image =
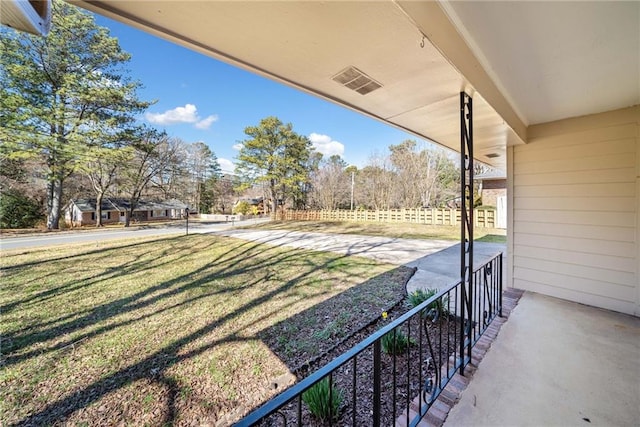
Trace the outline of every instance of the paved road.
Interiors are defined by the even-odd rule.
[[[77,243],[102,242],[108,240],[126,239],[131,238],[185,233],[185,222],[175,222],[160,226],[156,224],[149,226],[135,226],[129,229],[104,229],[93,231],[84,230],[80,231],[75,230],[6,237],[0,238],[0,250],[22,249],[36,247],[53,246]],[[195,221],[189,221],[189,234],[210,233],[233,227],[234,223],[203,223]],[[235,225],[247,225],[253,223],[268,221],[268,219],[257,219],[240,222],[235,222]]]

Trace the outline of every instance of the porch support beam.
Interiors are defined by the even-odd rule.
[[[473,320],[473,242],[474,212],[473,208],[474,200],[473,173],[474,169],[473,154],[473,111],[472,98],[463,91],[460,95],[460,119],[461,141],[460,149],[461,195],[461,249],[460,268],[462,309],[461,314],[460,349],[461,362],[460,367],[460,374],[463,375],[467,357],[471,359]]]

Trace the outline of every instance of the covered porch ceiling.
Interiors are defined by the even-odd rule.
[[[460,148],[459,92],[463,90],[474,97],[475,158],[506,171],[506,146],[526,143],[526,129],[529,124],[598,112],[640,103],[640,3],[602,3],[456,2],[374,1],[370,2],[316,1],[275,2],[163,1],[118,1],[91,0],[74,2],[81,6],[213,57],[329,100],[455,150]]]

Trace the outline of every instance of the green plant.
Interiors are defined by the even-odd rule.
[[[420,289],[416,290],[408,295],[408,302],[412,307],[416,307],[422,303],[430,298],[438,292],[438,290],[434,288],[430,288],[426,290]]]
[[[343,399],[342,391],[333,385],[330,387],[329,382],[329,378],[325,377],[302,394],[302,399],[314,416],[324,422],[337,418]]]
[[[0,228],[5,229],[11,229],[30,228],[34,227],[39,220],[43,217],[40,206],[36,200],[30,198],[16,190],[9,190],[0,194]]]
[[[437,294],[440,291],[436,288],[430,288],[425,290],[419,289],[415,291],[408,295],[408,300],[409,304],[413,307],[417,307],[425,301]],[[443,296],[428,305],[425,310],[429,312],[433,312],[434,314],[443,315],[447,313],[446,305],[448,301],[447,297]]]
[[[248,202],[243,200],[238,202],[233,209],[234,214],[238,214],[247,215],[251,212],[251,206]]]
[[[396,330],[390,332],[383,336],[381,342],[383,351],[387,354],[393,354],[397,355],[405,352],[408,347],[412,342],[402,331],[396,329]]]
[[[425,290],[419,289],[409,294],[408,299],[409,304],[413,307],[416,307],[431,298],[440,291],[436,288],[429,288]],[[447,297],[443,297],[436,300],[429,304],[426,308],[427,310],[436,309],[440,313],[444,313],[444,306],[447,301]]]

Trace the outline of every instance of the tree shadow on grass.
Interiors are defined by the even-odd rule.
[[[379,319],[382,313],[389,310],[404,300],[406,296],[406,284],[415,272],[415,268],[401,266],[370,279],[363,283],[348,289],[314,306],[259,332],[258,336],[288,367],[290,371],[296,374],[361,330]]]
[[[91,257],[92,263],[96,264],[100,261],[107,260],[116,251],[125,251],[145,245],[152,245],[156,242],[166,242],[178,241],[179,237],[171,237],[126,244],[111,244],[107,247],[87,251],[81,254],[76,254],[65,256],[49,256],[41,260],[16,264],[6,267],[0,268],[0,274],[5,277],[19,274],[23,271],[45,264],[57,262],[67,262],[69,267],[75,264],[82,264],[84,259]],[[82,281],[78,282],[72,281],[65,285],[53,287],[25,298],[0,305],[0,312],[8,312],[19,306],[32,302],[40,303],[52,297],[84,287],[91,285],[93,281],[99,281],[115,275],[125,275],[129,269],[135,267],[135,259],[130,262],[94,276],[91,281],[87,282]],[[44,275],[34,277],[31,281],[22,281],[19,285],[20,289],[32,283],[42,283],[48,278],[58,276],[61,272],[57,270]],[[50,250],[43,250],[47,255],[51,254]],[[96,254],[100,254],[99,258],[95,258]]]
[[[196,304],[204,298],[215,297],[223,304],[225,299],[242,290],[262,285],[266,281],[276,281],[280,263],[302,266],[298,271],[275,287],[241,303],[239,307],[221,316],[214,316],[202,326],[130,364],[112,373],[104,375],[68,394],[40,405],[24,418],[10,421],[16,425],[43,425],[63,423],[76,412],[138,381],[146,381],[162,387],[166,392],[165,407],[154,423],[174,423],[178,414],[176,403],[181,390],[176,378],[166,371],[179,362],[187,361],[224,344],[254,341],[262,337],[269,343],[268,337],[278,338],[278,327],[267,328],[256,336],[245,333],[246,322],[242,315],[258,306],[266,307],[253,322],[259,322],[278,314],[276,309],[268,307],[273,302],[279,301],[280,307],[297,304],[313,296],[300,292],[290,292],[296,285],[316,272],[335,268],[345,256],[337,255],[317,260],[306,251],[280,249],[243,241],[226,239],[228,249],[199,269],[188,271],[172,279],[150,286],[139,292],[98,305],[72,318],[66,315],[35,325],[41,330],[33,331],[29,328],[13,333],[14,345],[5,361],[6,366],[44,354],[53,353],[51,361],[56,362],[61,351],[78,341],[97,337],[122,326],[130,326],[147,320],[152,314],[138,313],[140,309],[153,307],[155,303],[184,293],[185,299],[153,312],[153,315],[168,312],[176,307]],[[376,292],[383,277],[391,281],[393,274],[406,275],[409,269],[401,268],[380,276],[379,281],[373,279],[344,292],[350,292],[345,296],[332,298],[316,310],[310,309],[292,317],[302,322],[310,316],[337,310],[353,309],[353,300],[359,298],[366,300],[369,293]],[[239,286],[219,286],[196,296],[189,296],[188,292],[224,278],[250,273],[251,280]],[[322,336],[330,334],[336,320],[326,316],[318,322],[316,331],[301,329],[301,333]],[[261,400],[244,402],[232,401],[228,403],[212,402],[212,411],[229,410],[225,405],[258,405]],[[366,314],[378,318],[387,301],[383,295],[379,308],[373,307],[359,318],[364,322]],[[272,349],[289,367],[298,362],[294,359],[288,360],[276,342]],[[122,274],[135,269],[158,268],[138,264],[133,261],[125,267]],[[231,330],[210,340],[210,334],[227,325]],[[395,301],[399,287],[389,286],[390,298]],[[37,349],[18,353],[34,342],[38,343]],[[258,391],[255,396],[268,399],[270,391]],[[101,280],[97,278],[84,286],[99,286]],[[211,264],[220,265],[214,272],[205,271]],[[34,303],[23,299],[13,308],[20,309],[20,304]],[[62,297],[63,290],[45,297]],[[127,319],[115,318],[128,313],[134,316]],[[73,337],[61,341],[56,339],[74,333]],[[179,262],[185,255],[178,255],[171,262]],[[113,278],[108,272],[101,279]],[[288,299],[284,306],[281,300],[285,295]],[[363,261],[362,266],[366,267],[370,261]],[[340,339],[337,332],[331,339]],[[347,327],[340,333],[350,333]]]
[[[230,268],[218,269],[215,274],[205,276],[197,280],[190,280],[190,277],[210,268],[211,264],[224,263],[231,265],[243,259],[250,251],[255,250],[257,243],[237,241],[234,246],[229,247],[227,251],[199,269],[182,276],[146,288],[140,292],[105,303],[83,311],[77,311],[70,315],[62,316],[50,321],[29,324],[26,329],[3,334],[3,340],[11,345],[4,345],[3,351],[4,355],[3,365],[11,365],[34,356],[48,353],[65,347],[71,344],[141,320],[148,316],[143,316],[126,321],[111,323],[107,325],[56,343],[52,345],[40,345],[37,350],[20,353],[22,349],[36,342],[45,343],[63,335],[69,335],[76,331],[87,328],[96,323],[103,323],[110,318],[151,306],[161,300],[184,293],[216,279],[224,278]],[[149,266],[140,265],[137,260],[119,267],[115,270],[110,269],[105,272],[74,284],[60,287],[54,292],[43,292],[33,297],[9,304],[2,310],[18,309],[26,303],[41,303],[48,299],[60,297],[62,293],[98,285],[104,280],[125,277],[133,271],[142,272],[151,268],[161,268],[171,263],[180,262],[187,254]],[[254,268],[237,268],[230,274],[242,274],[258,268],[257,264]],[[236,287],[231,289],[224,289],[206,295],[221,294],[240,290]],[[278,263],[278,257],[273,257],[269,264]],[[256,281],[247,283],[244,287],[251,287]],[[258,277],[255,281],[264,280],[266,277]],[[226,257],[230,253],[234,253],[233,257]],[[174,308],[184,304],[176,304]]]

